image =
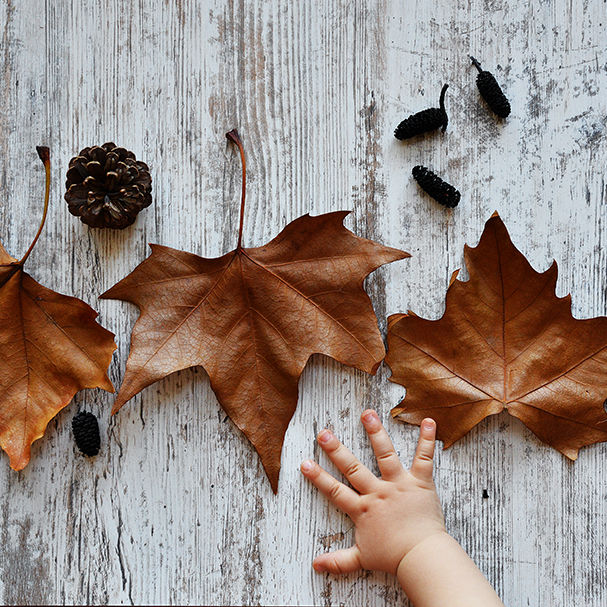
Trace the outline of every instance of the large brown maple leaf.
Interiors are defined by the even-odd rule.
[[[50,166],[48,148],[37,148],[46,170],[46,192],[43,218],[38,231],[28,251],[20,261],[11,257],[0,244],[0,445],[9,456],[11,468],[22,470],[30,460],[31,444],[43,435],[50,420],[71,401],[75,393],[81,389],[99,387],[113,392],[113,386],[106,374],[115,346],[112,334],[94,321],[98,314],[81,300],[56,293],[33,280],[22,268],[37,241],[44,225],[48,207],[50,179]]]
[[[262,247],[246,249],[241,246],[246,171],[242,146],[234,130],[227,136],[239,146],[243,167],[243,187],[239,236],[237,249],[219,258],[210,259],[162,246],[152,245],[152,254],[129,275],[101,296],[129,301],[137,305],[142,313],[134,326],[125,377],[114,407],[114,412],[145,387],[174,372],[194,366],[203,366],[209,375],[212,387],[221,405],[258,451],[274,492],[277,488],[284,435],[297,403],[299,378],[309,357],[315,353],[323,353],[343,363],[374,374],[385,354],[372,305],[363,288],[363,279],[380,265],[410,256],[404,252],[355,236],[341,224],[348,212],[336,212],[314,217],[306,215],[290,223],[274,240]]]
[[[432,322],[411,314],[397,314],[389,318],[387,363],[394,372],[390,380],[407,387],[406,397],[391,413],[408,423],[419,424],[426,415],[437,420],[439,437],[448,447],[486,417],[504,410],[521,420],[539,438],[572,459],[576,459],[580,447],[607,440],[607,416],[603,407],[607,394],[607,317],[579,320],[572,317],[570,295],[560,298],[555,295],[557,272],[556,262],[545,272],[537,273],[513,244],[501,219],[495,214],[488,220],[477,248],[465,248],[465,258],[470,277],[467,282],[457,281],[455,273],[446,295],[446,311],[441,319]]]

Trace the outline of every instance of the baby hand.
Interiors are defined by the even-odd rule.
[[[314,569],[320,572],[347,573],[362,569],[385,571],[396,574],[400,563],[411,550],[430,536],[446,533],[442,511],[432,477],[436,423],[431,419],[423,419],[416,453],[410,471],[404,469],[376,412],[368,409],[361,418],[372,445],[381,474],[379,479],[368,469],[328,430],[321,430],[317,440],[330,459],[344,475],[354,489],[338,481],[312,460],[304,461],[301,466],[302,473],[335,505],[347,514],[355,524],[355,544],[349,548],[319,555],[313,562]]]

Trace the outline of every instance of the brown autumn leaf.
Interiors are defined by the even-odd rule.
[[[284,435],[297,404],[299,378],[309,357],[315,353],[323,353],[347,365],[374,373],[386,354],[371,303],[363,288],[363,279],[380,265],[410,256],[404,252],[355,236],[341,224],[348,212],[336,212],[313,217],[306,215],[295,220],[267,245],[255,248],[242,248],[242,225],[246,169],[242,145],[235,131],[227,136],[239,146],[243,167],[243,184],[238,247],[222,257],[209,259],[163,246],[151,245],[152,254],[129,275],[101,296],[129,301],[140,307],[140,316],[134,327],[125,377],[114,407],[114,413],[142,389],[174,372],[194,366],[203,366],[210,377],[211,385],[221,405],[258,451],[274,492],[277,488]]]
[[[43,218],[38,231],[29,249],[20,261],[12,258],[0,243],[0,406],[0,446],[9,456],[11,468],[22,470],[30,460],[31,444],[43,435],[50,420],[71,401],[75,393],[81,389],[99,387],[113,392],[113,387],[106,374],[115,346],[112,334],[94,321],[98,314],[81,300],[56,293],[33,280],[23,269],[24,263],[33,249],[42,230],[47,215],[50,181],[50,165],[48,148],[37,148],[46,170],[46,192]]]
[[[603,407],[607,391],[607,317],[579,320],[572,317],[570,295],[560,298],[555,295],[557,272],[556,261],[543,273],[537,273],[514,246],[500,217],[495,213],[487,222],[478,247],[465,249],[465,258],[470,277],[466,283],[453,278],[447,292],[445,313],[441,319],[434,321],[400,313],[389,318],[387,365],[393,370],[391,380],[406,387],[406,398],[391,411],[394,417],[418,425],[425,416],[437,420],[439,437],[448,447],[486,417],[505,410],[522,421],[536,436],[571,459],[576,459],[580,447],[607,440],[607,416]]]

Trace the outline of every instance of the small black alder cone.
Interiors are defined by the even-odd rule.
[[[87,147],[80,151],[79,155],[71,159],[67,174],[65,199],[72,214],[79,217],[87,225],[97,228],[124,229],[134,222],[138,213],[151,204],[151,178],[148,166],[144,162],[138,161],[133,153],[112,143],[108,142],[100,146]]]
[[[460,192],[453,186],[445,182],[433,172],[425,167],[417,165],[412,170],[412,175],[422,189],[430,196],[438,202],[448,208],[453,208],[457,206],[460,200],[461,196]]]
[[[83,454],[89,456],[94,456],[98,454],[100,447],[100,436],[97,418],[92,413],[86,412],[79,412],[72,420],[72,428],[76,445]]]
[[[449,84],[445,84],[442,89],[439,102],[439,108],[430,108],[419,112],[410,116],[401,122],[394,131],[394,135],[397,139],[402,140],[410,138],[423,133],[437,129],[441,127],[443,132],[447,129],[448,117],[445,110],[444,101],[446,91]]]
[[[489,72],[482,69],[479,63],[474,57],[470,57],[472,62],[479,72],[477,76],[477,86],[481,95],[485,100],[492,111],[498,116],[505,119],[511,112],[511,106],[493,75]]]

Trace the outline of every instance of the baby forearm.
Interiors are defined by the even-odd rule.
[[[408,552],[399,565],[397,572],[398,579],[406,594],[416,607],[441,607],[445,605],[452,607],[504,607],[502,602],[481,572],[459,544],[444,531],[428,537]]]

